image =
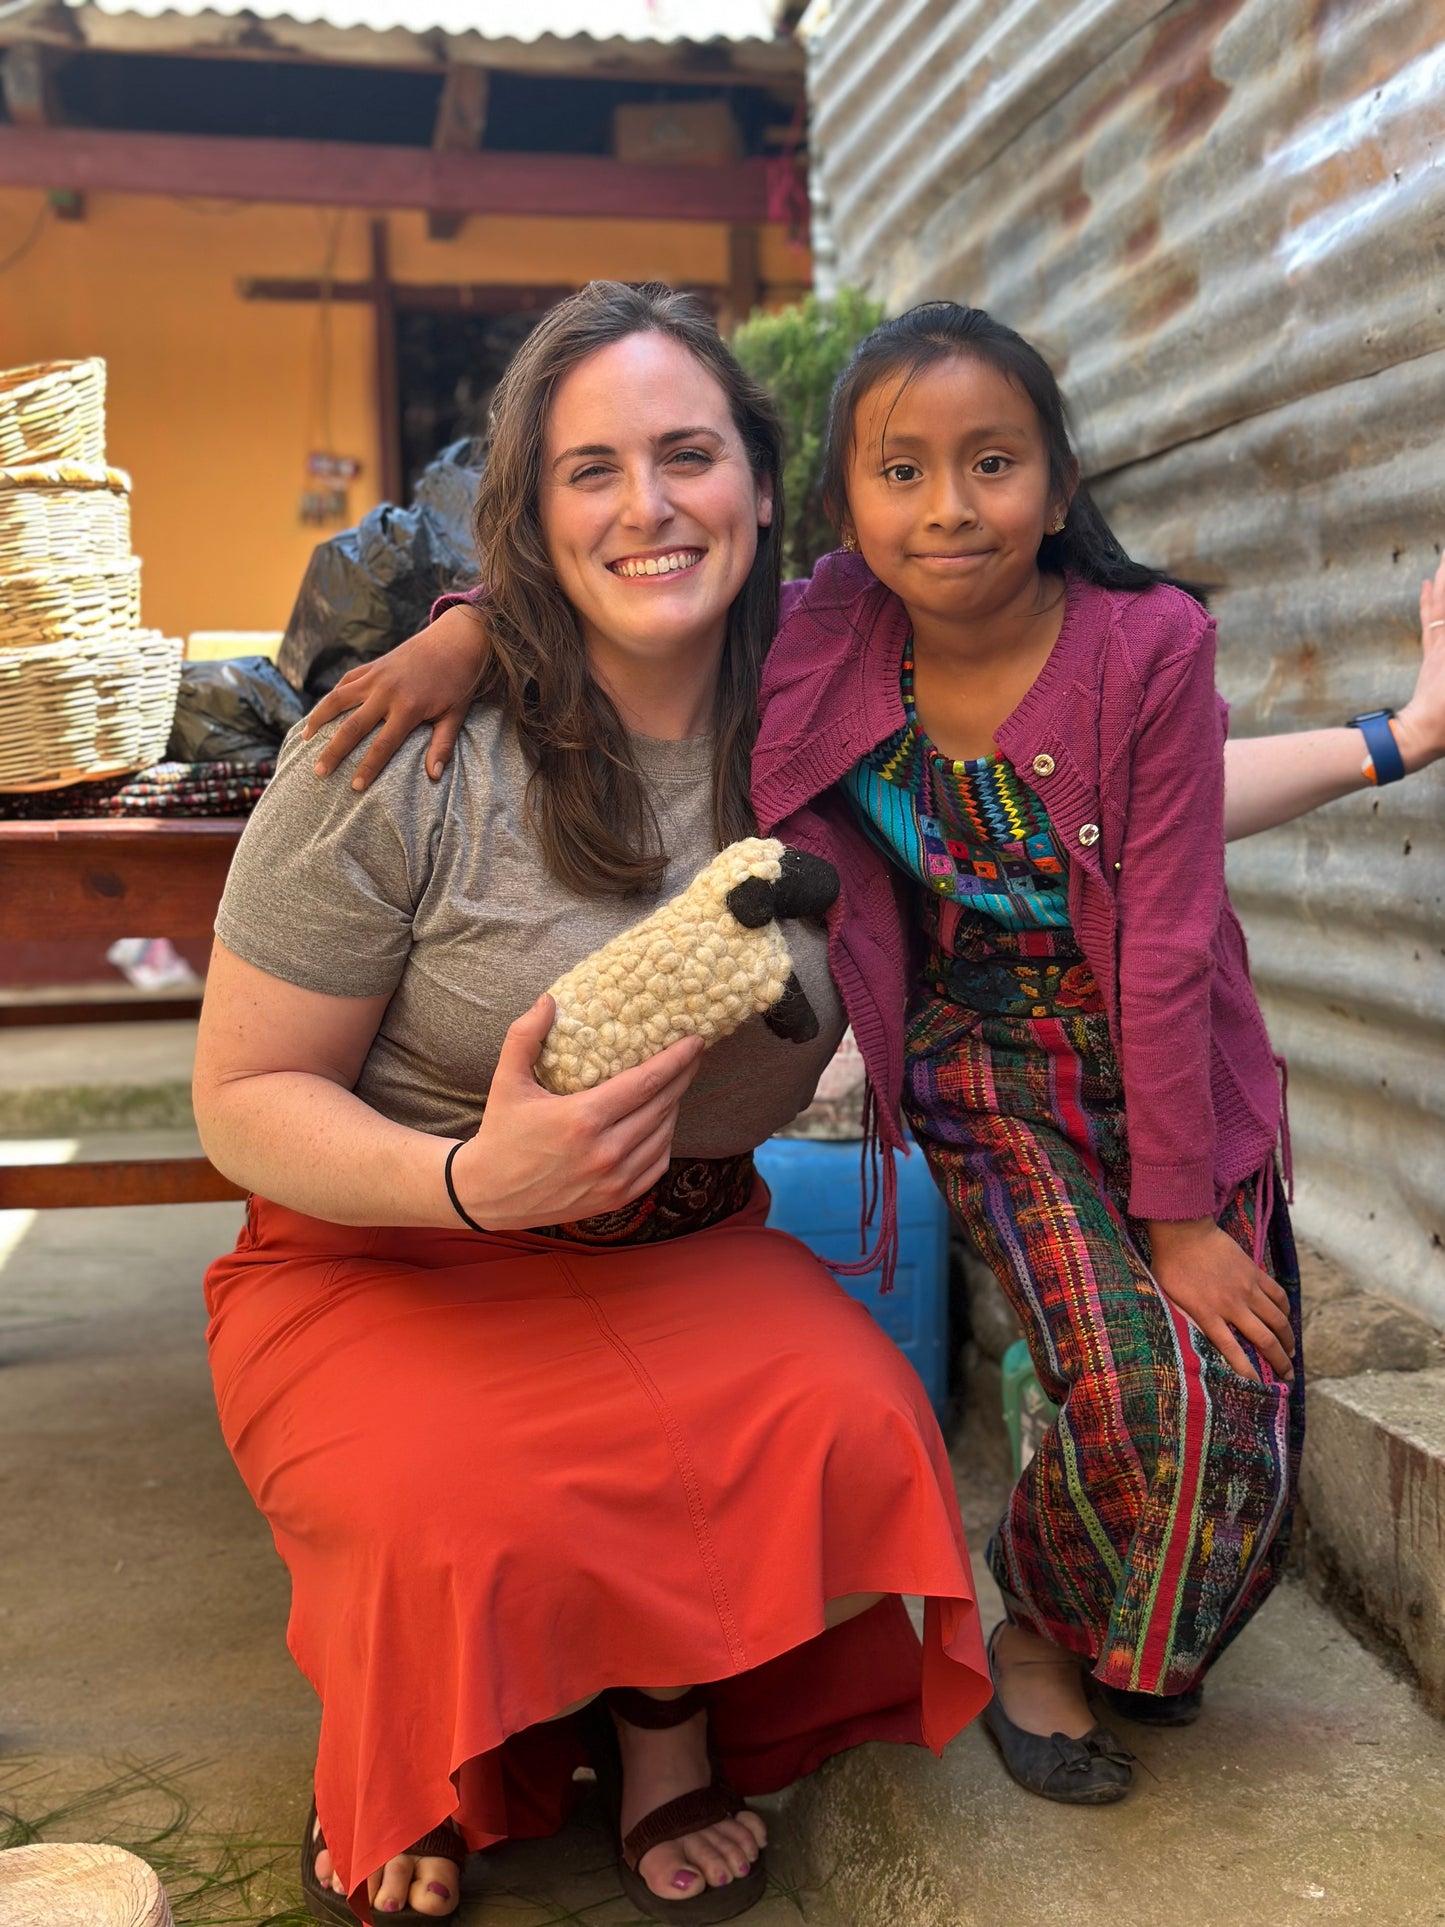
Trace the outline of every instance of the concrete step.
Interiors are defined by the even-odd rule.
[[[1347,1622],[1419,1684],[1428,1705],[1445,1715],[1445,1367],[1409,1372],[1373,1372],[1313,1383],[1303,1486],[1306,1512],[1305,1565],[1312,1588],[1346,1618]]]

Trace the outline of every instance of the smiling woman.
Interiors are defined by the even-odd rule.
[[[678,733],[692,736],[708,731],[731,605],[742,592],[773,514],[773,480],[757,472],[732,421],[726,395],[713,374],[681,343],[656,334],[635,334],[594,352],[559,383],[544,442],[541,523],[561,587],[573,607],[597,682],[616,703],[627,671],[668,663],[664,701]],[[590,430],[616,420],[618,392],[632,396],[628,434],[614,443],[592,440]],[[581,430],[585,440],[558,450],[563,433]]]
[[[728,354],[709,319],[684,298],[596,285],[553,312],[517,356],[501,393],[492,450],[477,506],[478,547],[487,557],[486,603],[491,644],[478,696],[512,703],[515,725],[534,766],[538,833],[553,873],[581,891],[657,889],[658,828],[637,781],[626,729],[638,729],[633,684],[656,709],[649,733],[711,738],[717,848],[752,833],[748,754],[755,729],[762,656],[776,624],[781,545],[777,490],[782,441],[771,402]],[[513,695],[530,685],[537,700],[519,707]],[[648,314],[666,325],[639,325]]]
[[[238,851],[221,910],[197,1057],[196,1115],[212,1159],[255,1193],[240,1245],[209,1271],[210,1347],[223,1433],[292,1573],[291,1649],[323,1698],[321,1741],[302,1864],[307,1905],[322,1918],[440,1916],[455,1909],[466,1850],[559,1826],[585,1746],[612,1803],[623,1884],[637,1913],[696,1927],[741,1913],[764,1892],[764,1823],[743,1804],[865,1738],[943,1745],[982,1705],[986,1670],[948,1460],[922,1385],[868,1316],[797,1242],[768,1230],[752,1149],[805,1105],[844,1028],[822,927],[790,918],[787,949],[819,1029],[792,1043],[753,1019],[705,1052],[692,1037],[584,1092],[553,1096],[532,1074],[555,1013],[545,986],[639,920],[639,895],[675,898],[718,849],[755,831],[748,786],[761,669],[779,605],[777,419],[696,305],[667,291],[598,284],[547,315],[500,387],[478,523],[492,649],[444,779],[428,780],[417,734],[363,798],[315,779],[306,742],[294,736]],[[921,1646],[898,1595],[928,1599]]]

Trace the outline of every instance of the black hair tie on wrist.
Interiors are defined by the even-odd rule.
[[[458,1153],[463,1147],[464,1140],[454,1144],[447,1156],[444,1167],[444,1176],[446,1188],[450,1201],[458,1216],[467,1227],[476,1232],[486,1235],[483,1227],[470,1217],[462,1205],[456,1190],[452,1174],[452,1165]]]

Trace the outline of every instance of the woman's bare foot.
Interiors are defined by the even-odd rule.
[[[623,1790],[621,1829],[624,1838],[639,1821],[659,1807],[712,1781],[712,1769],[707,1750],[707,1716],[704,1710],[679,1726],[658,1730],[637,1728],[614,1716],[622,1762]],[[759,1815],[747,1810],[734,1818],[651,1848],[642,1857],[637,1870],[651,1891],[661,1898],[681,1901],[701,1892],[704,1885],[721,1886],[747,1875],[767,1840],[766,1827]]]
[[[401,1855],[389,1860],[383,1869],[369,1878],[368,1887],[373,1910],[383,1914],[397,1912],[407,1905],[420,1913],[441,1917],[455,1912],[459,1899],[459,1871],[455,1863],[442,1857]],[[334,1870],[330,1854],[323,1846],[316,1855],[315,1868],[318,1881],[343,1897],[346,1890]],[[316,1825],[316,1837],[320,1839],[320,1821]]]
[[[1026,1732],[1047,1736],[1057,1732],[1078,1739],[1090,1731],[1097,1722],[1085,1696],[1081,1660],[1045,1639],[1013,1624],[1003,1624],[994,1638],[992,1649],[997,1691],[1006,1717]]]

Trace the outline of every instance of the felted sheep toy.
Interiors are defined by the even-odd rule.
[[[558,1095],[585,1090],[651,1057],[681,1038],[696,1034],[712,1045],[758,1013],[785,1040],[803,1043],[818,1035],[818,1020],[796,975],[778,918],[822,914],[838,896],[839,877],[831,864],[775,840],[753,837],[727,846],[675,897],[569,970],[549,988],[557,1011],[535,1069],[540,1084]]]

